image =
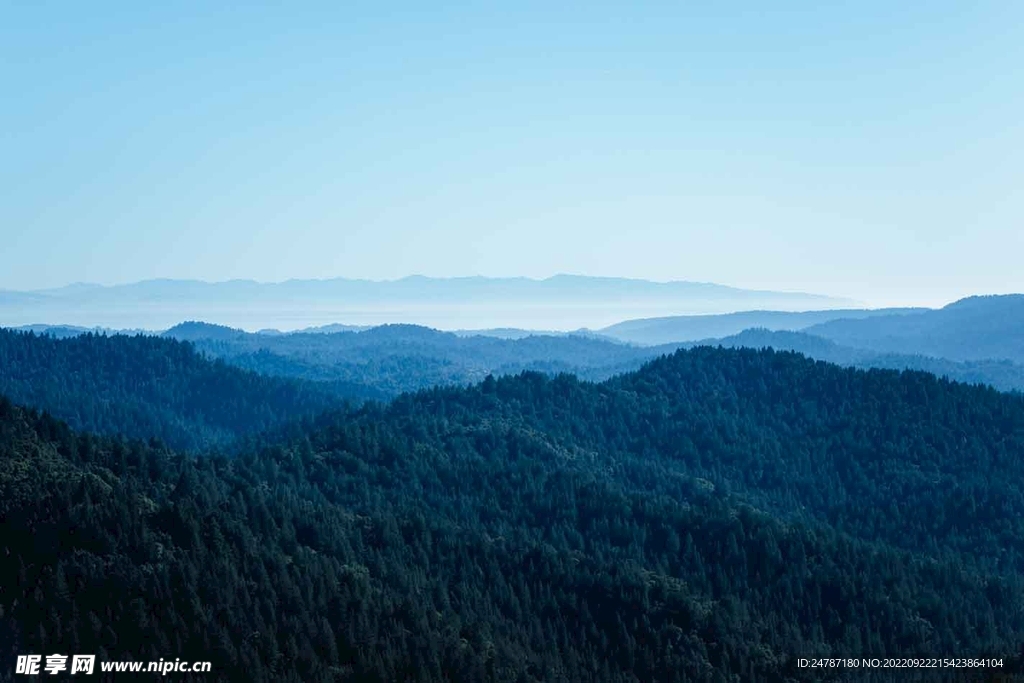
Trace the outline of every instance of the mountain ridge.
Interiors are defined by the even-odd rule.
[[[940,308],[909,316],[889,315],[860,320],[850,319],[837,319],[807,327],[804,331],[849,346],[887,353],[910,353],[946,358],[957,361],[975,361],[991,359],[1005,359],[1024,364],[1024,293],[967,297]]]
[[[595,331],[599,334],[622,341],[649,345],[717,338],[737,334],[747,329],[760,328],[776,331],[798,331],[824,321],[869,318],[891,315],[911,315],[931,310],[926,308],[883,308],[879,309],[835,309],[796,311],[754,310],[720,314],[667,316],[626,320]]]
[[[668,288],[683,287],[760,294],[778,294],[825,299],[844,300],[843,298],[806,292],[743,288],[711,282],[687,280],[654,280],[642,278],[610,276],[593,276],[565,273],[559,273],[546,277],[510,276],[461,276],[439,277],[415,274],[396,278],[384,278],[380,279],[336,277],[320,278],[291,278],[273,281],[267,281],[245,278],[235,278],[223,280],[206,280],[194,278],[151,278],[123,283],[107,284],[79,282],[57,287],[21,290],[3,289],[0,293],[65,295],[100,290],[112,290],[173,285],[214,288],[223,286],[276,287],[323,284],[344,284],[377,285],[452,283],[522,284],[539,285],[563,283],[585,285],[620,285],[625,284]]]
[[[408,277],[395,280],[315,279],[262,283],[251,280],[214,281],[158,279],[108,286],[78,285],[28,293],[11,293],[0,297],[0,322],[12,326],[37,323],[46,318],[71,326],[163,329],[188,318],[215,319],[246,330],[272,328],[291,330],[339,323],[358,326],[406,322],[444,329],[516,327],[565,330],[600,327],[636,315],[685,312],[706,313],[762,308],[796,309],[837,307],[851,302],[820,294],[744,289],[723,285],[685,281],[654,282],[640,279],[559,275],[543,279],[471,277],[455,278]]]
[[[857,345],[858,340],[829,339],[828,329],[860,325],[870,329],[896,325],[915,330],[937,315],[954,316],[946,332],[982,328],[994,340],[1004,328],[1014,332],[1015,318],[1004,307],[1017,306],[1024,297],[997,295],[966,298],[939,309],[838,309],[819,311],[749,311],[711,316],[675,316],[624,321],[605,329],[562,332],[516,329],[442,331],[429,326],[406,323],[362,327],[335,324],[289,332],[271,330],[256,332],[194,320],[176,324],[159,335],[192,341],[208,353],[245,368],[271,374],[319,381],[338,380],[372,384],[387,375],[389,395],[438,383],[477,381],[488,373],[512,373],[529,369],[553,373],[570,371],[588,379],[601,379],[633,369],[645,360],[682,346],[708,345],[768,347],[798,351],[812,357],[846,366],[923,370],[966,383],[984,383],[1005,391],[1024,391],[1024,364],[1015,359],[969,353],[959,346],[972,344],[971,337],[954,336],[955,348],[916,348],[897,339],[895,347],[872,348],[872,344]],[[60,337],[81,333],[81,328],[33,326],[35,330]],[[1011,336],[1010,351],[1016,350]]]

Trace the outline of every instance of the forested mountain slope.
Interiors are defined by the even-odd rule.
[[[80,429],[140,438],[157,437],[176,447],[192,449],[226,445],[242,434],[249,434],[338,405],[344,399],[379,398],[378,391],[352,384],[321,385],[285,379],[266,377],[200,356],[191,344],[149,336],[108,336],[89,334],[63,338],[0,329],[0,392],[22,404],[45,409]]]
[[[594,467],[612,467],[619,479],[645,491],[680,474],[705,479],[774,512],[836,524],[868,541],[881,538],[914,551],[969,549],[972,562],[1024,571],[1024,518],[1024,495],[1014,483],[1024,476],[1024,397],[943,381],[927,373],[846,369],[791,353],[701,347],[654,361],[641,370],[595,386],[566,376],[549,380],[534,374],[488,381],[471,391],[437,391],[398,399],[387,410],[412,424],[419,415],[450,422],[457,415],[500,423],[513,422],[562,444],[595,454]],[[631,474],[626,461],[640,468]],[[943,507],[958,500],[955,511]]]
[[[241,457],[191,459],[145,446],[76,435],[61,424],[0,402],[0,545],[0,585],[20,588],[0,595],[0,654],[59,651],[58,643],[106,657],[214,659],[214,680],[291,681],[594,681],[987,680],[978,671],[800,669],[795,659],[804,656],[995,656],[1007,672],[1017,666],[1024,637],[1024,516],[1024,399],[923,374],[844,369],[789,353],[700,348],[656,360],[639,371],[598,385],[532,373],[486,381],[470,389],[440,388],[322,416]]]

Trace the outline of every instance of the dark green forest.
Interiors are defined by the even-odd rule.
[[[387,405],[371,402],[301,419],[256,438],[234,455],[185,455],[159,443],[79,433],[52,416],[0,402],[0,662],[22,652],[97,652],[101,659],[213,659],[215,673],[201,680],[294,681],[649,681],[990,680],[1019,670],[1024,639],[1024,398],[914,372],[846,369],[785,352],[700,348],[675,353],[601,384],[531,372],[401,396]],[[798,657],[993,657],[1004,662],[1001,671],[802,669]]]
[[[143,335],[105,335],[87,334],[63,338],[0,329],[0,393],[18,403],[50,411],[77,429],[144,439],[156,438],[181,449],[201,450],[213,447],[228,447],[242,435],[258,433],[305,415],[314,415],[345,400],[357,401],[384,397],[382,393],[368,387],[346,382],[313,383],[265,376],[202,356],[190,343]]]

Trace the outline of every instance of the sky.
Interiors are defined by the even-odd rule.
[[[546,277],[557,273],[718,282],[732,286],[838,295],[878,305],[938,305],[968,294],[1024,291],[1024,77],[1024,2],[690,3],[452,3],[266,2],[260,3],[0,2],[0,289],[29,290],[82,282],[114,284],[159,277],[209,280],[480,275]]]

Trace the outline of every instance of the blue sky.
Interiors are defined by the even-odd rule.
[[[85,281],[113,284],[154,277],[263,280],[344,276],[389,279],[411,274],[543,277],[567,273],[689,280],[850,296],[875,304],[941,303],[969,293],[1024,291],[1024,73],[1024,2],[999,2],[719,3],[512,3],[494,4],[263,3],[247,8],[207,3],[0,2],[0,231],[0,289],[32,289]]]

